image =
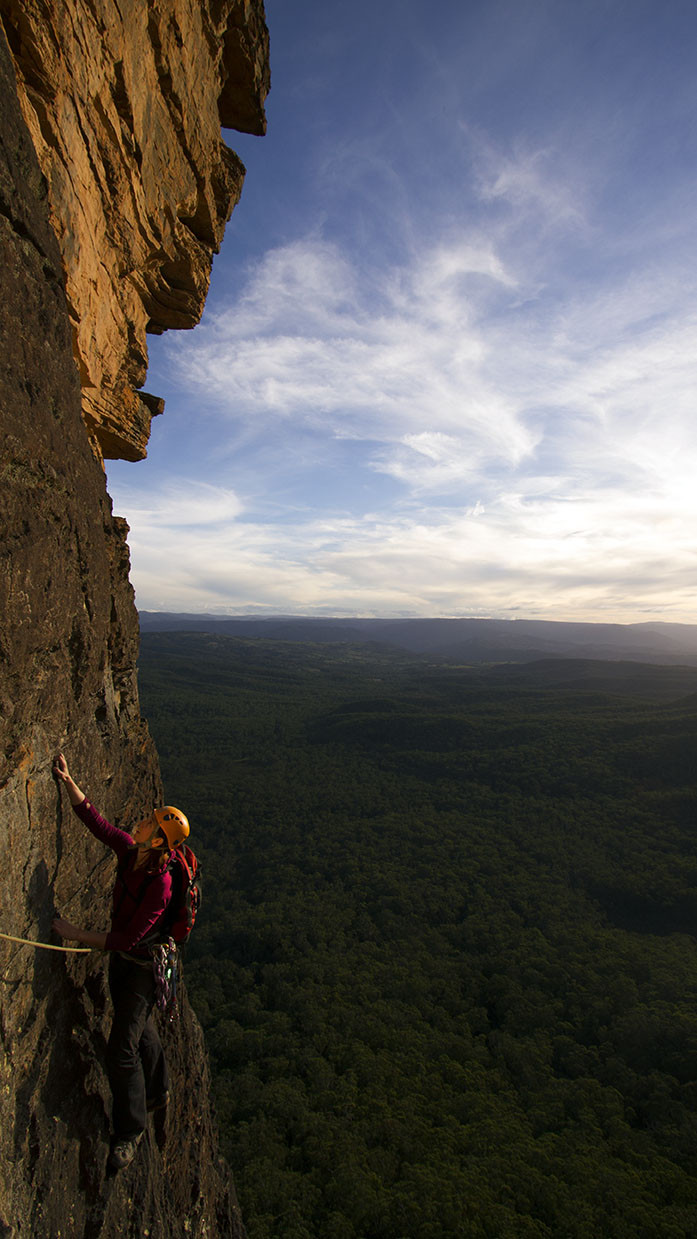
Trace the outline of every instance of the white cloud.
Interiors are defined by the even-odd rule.
[[[263,426],[279,417],[323,427],[327,433],[381,442],[400,442],[405,433],[419,433],[426,427],[465,434],[478,456],[519,460],[535,441],[486,370],[489,350],[480,322],[482,302],[509,294],[516,283],[492,248],[467,242],[432,248],[411,268],[388,272],[380,281],[373,276],[358,296],[359,278],[332,246],[305,242],[272,254],[252,273],[249,286],[236,308],[213,316],[188,342],[175,341],[170,352],[182,384],[200,393],[216,411],[236,421],[250,419]]]
[[[510,491],[491,504],[474,503],[467,509],[435,512],[427,507],[400,514],[304,520],[218,522],[204,528],[142,524],[136,511],[131,539],[138,604],[145,609],[210,611],[224,613],[264,609],[270,612],[392,614],[546,614],[549,618],[636,619],[647,613],[688,620],[697,602],[697,554],[689,525],[664,509],[663,500],[624,494],[600,501],[592,493],[567,497],[544,492],[536,496]]]
[[[148,491],[143,495],[128,484],[110,486],[112,497],[117,495],[129,512],[129,520],[140,528],[163,529],[225,525],[239,516],[242,509],[241,501],[235,493],[228,489],[181,477],[172,479],[159,487],[157,492]]]
[[[585,230],[588,225],[582,204],[584,196],[580,191],[580,184],[570,184],[569,171],[559,150],[551,148],[530,150],[519,147],[510,154],[502,153],[480,134],[474,138],[476,176],[479,194],[484,202],[500,201],[514,209],[517,214],[535,212],[538,229],[542,221],[558,229],[573,226]]]

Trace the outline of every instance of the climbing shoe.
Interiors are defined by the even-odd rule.
[[[115,1141],[112,1146],[108,1161],[109,1166],[114,1170],[121,1170],[125,1168],[133,1161],[139,1144],[142,1138],[142,1131],[134,1136],[127,1138],[122,1138]]]

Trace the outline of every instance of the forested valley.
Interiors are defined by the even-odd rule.
[[[187,989],[204,1028],[212,1062],[218,1119],[250,1239],[681,1239],[697,1235],[697,669],[565,660],[480,667],[459,666],[367,645],[297,644],[174,631],[143,634],[140,667],[141,703],[159,750],[168,801],[186,810],[204,873],[204,903],[184,959]]]

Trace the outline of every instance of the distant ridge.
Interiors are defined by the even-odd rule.
[[[544,658],[571,659],[629,660],[647,663],[697,665],[697,625],[660,622],[616,624],[534,620],[511,620],[454,618],[382,619],[277,616],[273,617],[222,617],[212,615],[142,611],[140,617],[141,631],[201,631],[239,637],[298,642],[378,643],[450,661],[469,663],[511,662],[524,663]]]

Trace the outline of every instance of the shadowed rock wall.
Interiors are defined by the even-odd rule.
[[[141,51],[128,48],[129,21],[137,41],[144,30],[137,14],[149,14],[150,43],[161,28],[158,79],[151,79],[134,132],[162,110],[171,83],[164,68],[176,42],[171,16],[198,11],[203,51],[190,38],[187,55],[198,73],[210,72],[209,95],[223,97],[247,127],[260,126],[266,42],[260,3],[94,3],[0,0],[22,75],[18,88],[12,56],[0,28],[0,444],[0,932],[47,942],[54,910],[90,928],[106,928],[114,867],[109,854],[83,830],[50,776],[53,753],[62,747],[80,784],[111,819],[129,828],[162,796],[157,756],[139,711],[136,676],[138,624],[128,573],[127,526],[113,514],[96,445],[144,444],[146,435],[132,380],[144,372],[143,331],[158,298],[176,285],[169,261],[197,273],[186,311],[193,322],[205,295],[210,258],[238,188],[222,190],[214,168],[234,166],[221,152],[217,127],[208,173],[192,173],[177,192],[174,170],[161,197],[108,222],[99,164],[84,124],[74,165],[68,141],[82,97],[100,97],[90,74],[109,79],[107,52],[118,33],[120,62],[114,64],[110,84],[124,145],[125,85]],[[132,1167],[113,1179],[106,1176],[110,1101],[103,1060],[110,1019],[103,955],[42,952],[0,939],[0,1235],[36,1239],[111,1239],[116,1236],[207,1237],[243,1235],[232,1185],[218,1156],[202,1035],[184,997],[181,1021],[164,1034],[174,1074],[174,1097],[165,1131],[149,1132]],[[201,234],[208,203],[215,205],[208,248],[181,218],[183,202]],[[136,167],[157,161],[143,130],[141,156],[131,152]],[[126,192],[126,161],[119,172],[126,202],[135,203],[143,187]],[[100,21],[103,37],[101,58],[93,33]],[[176,91],[184,113],[186,80]],[[118,249],[130,228],[132,248]],[[69,82],[75,82],[74,106],[68,104]]]

